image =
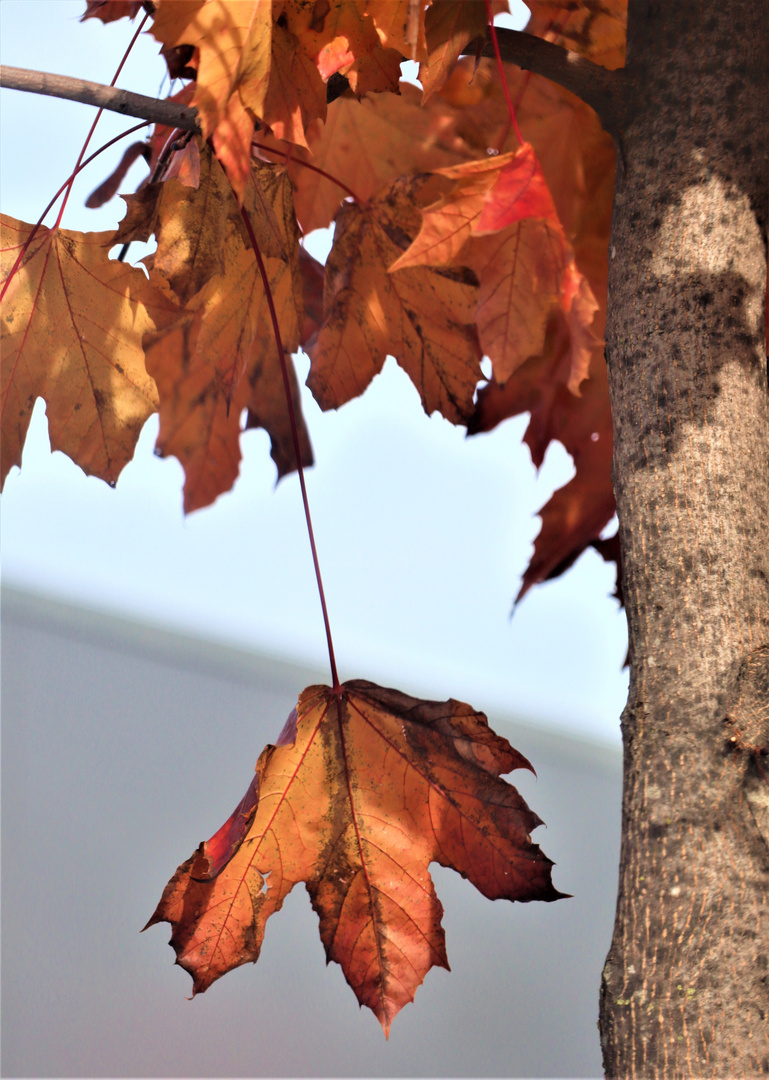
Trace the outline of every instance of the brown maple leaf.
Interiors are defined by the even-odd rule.
[[[272,29],[272,56],[269,84],[261,116],[278,139],[301,146],[307,146],[305,131],[312,122],[326,117],[326,87],[317,66],[307,54],[303,43],[288,29],[277,22]]]
[[[425,27],[427,59],[420,64],[419,78],[423,88],[425,101],[442,87],[451,74],[455,63],[466,45],[475,38],[485,33],[488,19],[485,0],[434,0],[425,15]],[[491,0],[492,17],[499,13],[509,11],[507,0]]]
[[[104,24],[112,22],[124,17],[134,18],[142,6],[141,0],[86,0],[86,10],[82,15],[80,21],[84,21],[90,18],[99,18]]]
[[[263,750],[247,794],[224,826],[176,870],[147,926],[168,920],[178,963],[193,976],[193,993],[202,992],[229,970],[259,958],[266,922],[297,883],[304,882],[320,921],[320,933],[328,960],[337,960],[360,1003],[372,1008],[387,1035],[393,1017],[410,1000],[432,966],[448,967],[441,908],[428,870],[431,861],[456,870],[490,899],[554,901],[563,895],[551,885],[551,862],[530,839],[530,832],[542,822],[501,774],[531,765],[490,727],[484,715],[461,703],[424,701],[363,681],[352,681],[335,691],[318,685],[304,691],[277,744]]]
[[[121,230],[121,239],[144,238],[154,231],[158,250],[147,260],[151,280],[171,297],[176,306],[153,333],[145,335],[146,363],[158,386],[160,423],[157,453],[177,456],[185,470],[184,505],[187,512],[206,505],[231,488],[239,472],[242,413],[248,409],[248,427],[263,426],[270,435],[279,477],[296,468],[285,390],[264,287],[236,199],[219,162],[207,144],[199,138],[177,155],[177,161],[195,159],[196,187],[171,179],[128,198],[129,212]],[[298,348],[302,311],[302,276],[298,260],[298,239],[288,180],[281,168],[255,162],[243,193],[244,207],[254,228],[279,316],[283,346],[287,353]],[[288,359],[303,465],[312,464],[312,453],[301,409],[295,374]]]
[[[359,96],[368,91],[397,91],[402,57],[396,50],[383,47],[373,19],[362,8],[358,0],[315,0],[314,4],[302,0],[282,0],[287,27],[297,38],[304,52],[316,67],[324,83],[335,74],[344,75],[353,91]]]
[[[533,15],[526,27],[527,32],[541,36],[575,52],[581,53],[602,66],[612,69],[623,66],[625,55],[627,12],[627,0],[532,0],[526,1]]]
[[[0,479],[3,483],[10,468],[21,463],[21,454],[36,397],[45,398],[52,450],[62,450],[87,473],[113,484],[131,457],[144,422],[157,407],[157,390],[145,367],[141,336],[152,330],[167,305],[149,285],[142,271],[108,258],[108,250],[115,242],[114,233],[81,233],[38,226],[12,278],[11,273],[34,227],[3,215],[0,283],[4,286],[2,304],[2,461]]]
[[[323,409],[335,408],[363,392],[382,367],[387,354],[393,355],[414,382],[428,415],[437,410],[454,423],[466,421],[472,412],[474,392],[481,375],[480,352],[473,321],[477,290],[471,275],[465,272],[421,266],[390,275],[388,268],[409,244],[420,221],[415,196],[422,181],[407,176],[382,190],[364,206],[346,204],[337,216],[334,244],[326,265],[324,306],[327,314],[316,339],[306,346],[312,362],[307,384]]]

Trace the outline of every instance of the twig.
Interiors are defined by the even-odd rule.
[[[19,90],[76,101],[125,115],[135,117],[188,131],[200,132],[197,109],[166,100],[157,99],[77,78],[40,72],[2,65],[0,69],[0,87]]]
[[[624,127],[627,77],[623,68],[611,71],[574,52],[525,32],[501,28],[496,29],[502,60],[545,77],[570,91],[594,109],[608,133],[617,135]],[[494,56],[493,43],[485,37],[475,39],[466,46],[462,53],[472,55]]]

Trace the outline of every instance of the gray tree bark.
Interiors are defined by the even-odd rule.
[[[769,422],[765,325],[769,183],[769,7],[754,0],[630,0],[628,35],[628,116],[620,148],[610,255],[607,349],[614,429],[614,469],[630,637],[631,682],[622,724],[624,747],[623,836],[616,924],[602,982],[600,1027],[605,1071],[609,1077],[756,1077],[769,1074],[769,759],[760,752],[769,746]]]

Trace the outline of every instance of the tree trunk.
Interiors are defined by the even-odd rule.
[[[769,759],[759,752],[769,745],[769,486],[769,418],[765,321],[769,184],[769,10],[754,0],[629,0],[628,63],[631,99],[618,170],[611,244],[607,346],[615,441],[614,474],[623,557],[631,659],[630,694],[622,720],[624,747],[623,833],[616,927],[602,978],[600,1027],[605,1071],[609,1077],[754,1077],[769,1074]]]

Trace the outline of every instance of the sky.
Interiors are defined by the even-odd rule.
[[[522,443],[526,418],[509,420],[492,433],[468,439],[440,416],[426,417],[411,382],[391,358],[365,394],[336,412],[322,414],[306,389],[302,400],[317,460],[307,480],[340,677],[372,680],[435,698],[454,698],[616,745],[627,690],[625,622],[612,595],[613,571],[591,550],[564,577],[530,591],[511,617],[512,605],[539,526],[536,511],[574,471],[563,448],[552,445],[538,476]],[[181,505],[182,471],[177,461],[153,456],[157,419],[147,422],[135,454],[113,490],[49,448],[44,403],[37,402],[20,469],[12,469],[2,497],[2,581],[193,634],[316,665],[324,663],[326,647],[297,479],[289,476],[277,486],[266,433],[250,431],[243,439],[243,463],[235,489],[208,508],[184,518]],[[32,223],[70,172],[94,115],[93,108],[4,89],[0,93],[0,196],[3,212]],[[3,0],[0,9],[1,62],[109,83],[134,30],[127,20],[105,26],[96,19],[80,24],[80,0]],[[82,204],[123,155],[120,144],[97,159],[77,181],[62,225],[88,231],[114,228],[124,211],[119,197],[96,212]],[[166,92],[157,43],[145,33],[132,51],[118,85],[152,95]],[[107,114],[99,122],[92,149],[132,125],[127,119]],[[122,190],[134,191],[146,172],[142,162],[132,168]],[[323,235],[307,240],[315,253],[329,246]],[[301,381],[307,376],[308,360],[296,358]],[[522,26],[521,4],[508,25]]]

